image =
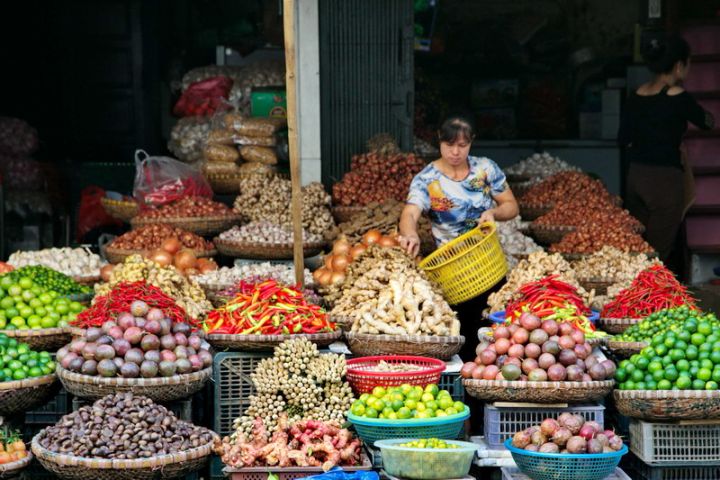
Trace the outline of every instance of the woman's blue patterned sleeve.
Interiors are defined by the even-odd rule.
[[[490,187],[491,195],[495,196],[505,192],[508,188],[506,176],[500,167],[493,161],[488,159],[487,183]]]
[[[410,186],[406,203],[418,206],[423,212],[427,212],[430,208],[430,201],[429,194],[426,182],[422,179],[420,173],[414,177],[414,178]]]

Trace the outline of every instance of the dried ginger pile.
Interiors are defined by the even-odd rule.
[[[460,334],[460,325],[455,314],[439,292],[406,254],[399,248],[381,248],[372,246],[354,262],[349,267],[346,280],[329,295],[335,302],[331,315],[351,319],[351,332],[375,334],[456,336]]]

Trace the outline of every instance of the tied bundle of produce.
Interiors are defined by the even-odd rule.
[[[512,439],[512,446],[518,448],[533,452],[561,454],[589,454],[612,453],[623,449],[623,441],[614,431],[605,429],[598,423],[594,421],[588,421],[581,415],[565,412],[556,419],[550,418],[544,419],[540,425],[536,425],[515,433]]]
[[[266,335],[311,334],[330,332],[336,330],[336,326],[321,307],[308,301],[301,290],[294,287],[284,286],[272,279],[259,283],[252,283],[241,281],[237,287],[237,295],[223,306],[208,313],[207,319],[203,324],[203,329],[210,334]]]
[[[523,315],[532,314],[543,320],[552,320],[562,323],[569,323],[588,335],[596,334],[594,325],[587,319],[591,312],[579,296],[575,287],[559,280],[557,275],[551,275],[540,280],[526,284],[519,288],[516,296],[506,307],[506,323],[518,323]]]
[[[546,179],[534,186],[519,199],[523,203],[533,205],[552,205],[557,202],[570,200],[575,198],[597,202],[601,202],[608,205],[612,203],[612,198],[600,180],[593,179],[587,175],[583,173],[571,171],[564,171],[556,174]]]
[[[354,398],[349,384],[343,380],[346,374],[346,364],[344,355],[320,354],[316,345],[303,338],[285,341],[275,348],[273,357],[264,359],[258,365],[251,377],[256,393],[250,396],[250,404],[243,416],[236,419],[233,426],[236,430],[232,436],[233,440],[245,437],[252,440],[262,441],[253,435],[253,428],[259,418],[271,436],[281,427],[279,420],[283,413],[287,413],[288,421],[291,425],[302,420],[344,423]]]
[[[164,316],[177,323],[188,323],[197,326],[192,318],[188,316],[184,309],[178,305],[174,299],[166,294],[159,288],[142,280],[133,282],[121,282],[117,284],[106,294],[95,297],[92,306],[77,316],[76,320],[70,325],[85,329],[93,327],[101,327],[108,320],[115,320],[123,312],[129,311],[133,303],[137,301],[143,302],[151,308],[160,310]]]
[[[619,227],[615,225],[587,224],[564,236],[561,241],[550,246],[549,251],[555,253],[576,253],[585,254],[597,252],[606,246],[611,246],[624,252],[641,253],[652,253],[653,249],[641,236],[625,227]]]
[[[340,182],[333,185],[333,201],[338,205],[346,206],[357,205],[362,206],[372,202],[383,202],[390,199],[404,202],[407,196],[410,185],[414,176],[424,168],[424,161],[413,154],[398,154],[386,157],[375,153],[370,153],[352,156],[350,171],[345,174]]]
[[[639,273],[628,289],[620,292],[614,299],[604,307],[601,313],[601,318],[643,318],[655,312],[665,309],[686,305],[694,309],[696,305],[696,299],[691,296],[686,289],[676,278],[672,272],[662,265],[655,265]]]

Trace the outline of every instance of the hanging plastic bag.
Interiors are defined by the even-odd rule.
[[[370,471],[348,472],[344,472],[340,467],[336,467],[331,470],[323,474],[306,477],[306,480],[379,480],[379,476],[376,472]]]
[[[88,186],[82,190],[78,214],[78,220],[76,232],[76,238],[78,242],[81,242],[87,233],[100,227],[117,226],[122,226],[122,222],[108,215],[101,201],[105,194],[105,190],[97,186]]]
[[[183,117],[188,116],[212,116],[216,111],[227,109],[226,102],[229,96],[233,83],[232,79],[224,76],[220,76],[210,78],[191,84],[188,89],[183,92],[180,98],[175,105],[173,111],[175,115]]]
[[[170,203],[186,196],[199,196],[211,198],[213,194],[211,188],[200,171],[192,166],[169,157],[151,157],[143,150],[137,150],[135,154],[136,172],[133,195],[141,206],[151,206],[155,207]]]

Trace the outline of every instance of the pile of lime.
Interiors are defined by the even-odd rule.
[[[466,407],[461,401],[454,401],[448,390],[440,390],[437,384],[431,384],[424,387],[405,384],[398,387],[385,388],[380,386],[374,388],[372,392],[363,394],[352,404],[350,412],[357,417],[388,419],[393,420],[404,420],[416,418],[429,418],[449,416],[464,412]]]
[[[21,278],[29,278],[38,286],[48,291],[54,291],[63,296],[89,294],[93,292],[91,287],[77,283],[74,279],[64,274],[50,268],[39,265],[21,267],[3,276],[12,279],[13,283],[18,283]]]
[[[711,323],[717,323],[717,318],[714,313],[705,314],[698,310],[692,309],[687,306],[682,306],[671,309],[667,309],[655,312],[636,324],[630,327],[621,334],[614,337],[614,340],[626,342],[646,342],[655,337],[671,330],[676,331],[681,328],[685,321],[693,319],[697,321],[707,321]]]
[[[67,326],[85,307],[78,302],[62,297],[58,292],[41,287],[28,277],[21,277],[16,280],[5,274],[0,279],[0,329],[9,330],[22,330],[61,327]]]
[[[400,447],[423,449],[456,449],[460,447],[454,444],[449,444],[444,440],[439,439],[435,438],[430,438],[428,439],[419,439],[398,445]]]
[[[720,383],[720,325],[717,320],[708,316],[690,316],[687,320],[671,329],[648,340],[649,345],[638,354],[633,355],[629,360],[622,361],[618,366],[615,377],[621,390],[718,390]]]
[[[56,365],[50,354],[46,351],[38,352],[31,350],[29,346],[24,343],[19,343],[15,338],[10,338],[4,334],[0,334],[0,382],[4,382],[22,380],[52,374],[55,370]]]

